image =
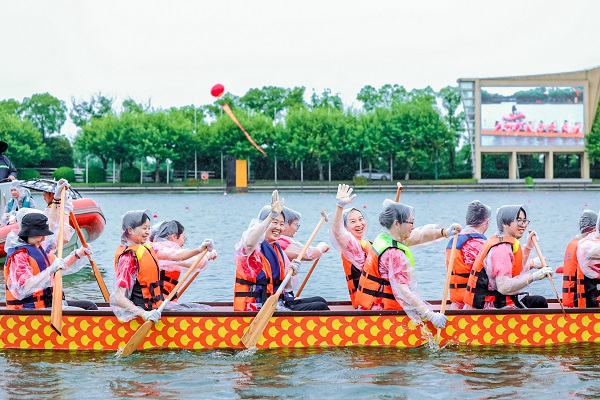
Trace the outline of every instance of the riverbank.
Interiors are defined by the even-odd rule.
[[[396,183],[369,183],[365,185],[355,185],[351,182],[300,182],[296,181],[272,182],[256,181],[241,189],[228,189],[225,184],[215,183],[196,186],[187,186],[181,183],[167,184],[111,184],[93,185],[77,184],[73,187],[84,195],[102,194],[169,193],[220,193],[243,192],[252,193],[271,192],[276,189],[288,192],[313,193],[336,193],[338,183],[347,183],[353,186],[356,192],[387,192],[396,190]],[[440,181],[439,183],[431,182],[403,182],[403,190],[409,192],[420,192],[495,191],[509,192],[536,191],[600,191],[600,183],[596,183],[589,180],[580,180],[566,179],[564,180],[545,180],[529,185],[522,180],[509,181],[505,180],[488,180],[461,182]]]

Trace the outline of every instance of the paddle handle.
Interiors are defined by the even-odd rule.
[[[88,255],[88,258],[98,284],[102,294],[105,302],[109,302],[110,298],[110,294],[105,283],[93,258],[92,255]],[[87,243],[75,216],[73,212],[70,212],[70,220],[72,225],[75,229],[81,242],[82,246],[87,247]]]
[[[178,297],[181,297],[183,294],[195,279],[199,274],[199,271],[196,271],[194,274],[186,283],[180,290],[177,294]]]
[[[298,298],[301,294],[307,282],[316,266],[320,259],[320,258],[314,261],[311,267],[303,281],[296,294],[295,297]]]
[[[395,202],[399,202],[402,189],[403,189],[401,182],[397,182],[397,190],[395,200]]]
[[[303,247],[298,255],[295,259],[296,260],[301,261],[314,238],[318,232],[323,222],[327,222],[329,221],[327,215],[322,209],[321,214],[322,216],[319,222],[313,231],[311,235]]]
[[[542,268],[547,266],[545,259],[542,254],[536,238],[535,235],[532,237],[532,241],[538,255],[542,264]],[[558,302],[560,306],[565,317],[566,319],[566,312],[563,305],[557,290],[552,276],[549,276],[548,278],[553,288]],[[533,230],[529,230],[530,234]]]
[[[444,316],[446,307],[450,281],[453,270],[455,256],[458,238],[458,232],[453,237],[453,242],[449,262],[447,269],[445,281],[444,286],[443,295],[441,303],[440,313]],[[437,330],[437,340],[439,343],[441,331],[439,327]]]
[[[181,279],[179,280],[177,284],[162,303],[158,310],[162,312],[167,303],[171,301],[176,294],[183,285],[186,280],[192,273],[197,266],[208,251],[208,248],[205,248],[200,254],[196,260],[192,265],[185,273]]]
[[[54,279],[53,296],[51,312],[51,326],[58,334],[62,336],[62,307],[63,291],[62,270],[58,269],[54,275]],[[66,188],[61,189],[61,200],[58,206],[59,218],[59,228],[57,248],[57,257],[62,259],[63,253],[64,223],[64,205],[66,197]]]

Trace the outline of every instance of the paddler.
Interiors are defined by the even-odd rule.
[[[476,258],[480,252],[486,239],[485,233],[489,226],[491,212],[491,208],[478,200],[474,200],[468,206],[466,216],[466,225],[459,234],[456,246],[456,253],[453,260],[453,268],[449,286],[449,290],[451,302],[450,309],[462,309],[464,306],[464,295],[471,269]],[[450,269],[451,250],[453,246],[454,237],[452,237],[448,243],[446,250],[446,267]]]
[[[4,270],[4,275],[6,291],[6,309],[38,309],[51,308],[53,296],[53,276],[56,271],[62,269],[64,275],[72,274],[78,272],[88,261],[87,255],[93,254],[89,248],[81,247],[63,258],[56,258],[53,251],[46,250],[56,248],[56,242],[58,234],[53,233],[48,227],[48,219],[42,211],[29,208],[23,208],[17,212],[17,221],[21,230],[12,230],[7,236],[5,246],[7,258]],[[85,300],[63,300],[64,305],[77,309],[96,310],[97,306],[93,302]]]
[[[295,272],[284,290],[279,302],[279,307],[296,311],[319,310],[329,310],[326,300],[318,296],[298,299],[294,299],[293,290],[298,284],[297,274],[300,269],[300,262],[295,260],[291,262],[278,243],[286,222],[283,215],[284,199],[279,199],[277,189],[272,193],[272,201],[268,213],[260,212],[258,218],[251,221],[249,227],[243,234],[241,240],[235,245],[235,256],[236,274],[234,294],[234,311],[255,311],[259,309],[269,296],[275,293],[290,268]]]
[[[371,248],[371,242],[365,238],[367,227],[367,223],[362,212],[358,208],[352,207],[344,209],[357,196],[352,194],[353,190],[349,185],[344,184],[340,184],[336,195],[337,205],[332,222],[331,233],[331,238],[333,245],[341,252],[342,264],[350,297],[353,307],[357,309],[358,305],[355,299],[361,272],[368,253]]]
[[[594,285],[590,278],[586,277],[581,268],[578,261],[577,253],[579,246],[579,242],[587,237],[591,234],[596,233],[596,226],[598,219],[598,214],[591,210],[584,210],[579,219],[579,234],[575,236],[567,246],[564,257],[563,264],[563,279],[562,302],[565,307],[575,307],[580,308],[597,307],[597,295],[594,296],[593,290],[586,291],[586,287],[590,289],[594,289]],[[589,302],[586,300],[590,298]]]
[[[600,220],[596,216],[596,222],[595,231],[591,231],[587,236],[579,241],[577,245],[577,257],[583,277],[580,289],[583,289],[584,293],[583,298],[586,307],[598,307],[600,298],[600,234]],[[580,297],[580,301],[583,299]]]
[[[436,328],[444,328],[447,318],[439,312],[434,312],[418,293],[414,259],[411,251],[410,246],[429,242],[456,234],[461,230],[460,224],[454,223],[448,228],[444,228],[436,224],[430,224],[414,229],[415,213],[413,207],[386,199],[384,203],[384,208],[379,217],[379,222],[384,231],[376,237],[369,252],[361,274],[356,299],[360,309],[371,310],[403,309],[410,318],[418,324],[429,319]]]
[[[290,260],[296,259],[304,245],[294,238],[300,227],[300,222],[301,214],[293,209],[284,206],[282,212],[285,222],[284,230],[278,240],[279,245],[284,251]],[[302,261],[312,261],[320,258],[322,254],[328,251],[330,247],[325,242],[321,242],[315,246],[309,246],[302,259]],[[267,213],[270,212],[270,206],[265,206],[261,212]]]
[[[553,276],[551,267],[543,267],[539,259],[527,261],[533,247],[533,239],[536,234],[534,230],[529,232],[525,246],[521,246],[518,239],[522,238],[530,221],[526,219],[526,211],[522,205],[505,205],[498,208],[496,215],[498,230],[495,235],[487,239],[473,266],[468,282],[464,299],[465,304],[464,309],[541,308],[548,308],[547,301],[543,296],[533,295],[522,291],[534,281]],[[530,273],[531,268],[539,268]]]
[[[184,272],[193,265],[204,248],[210,249],[198,264],[196,270],[200,272],[207,268],[209,260],[213,260],[217,258],[217,252],[211,239],[205,239],[203,243],[198,247],[189,249],[183,247],[187,241],[187,235],[184,227],[179,221],[173,220],[161,222],[151,229],[150,238],[150,245],[156,254],[159,261],[160,270],[160,278],[163,282],[163,290],[165,297],[169,294],[177,284],[181,273]],[[176,301],[177,295],[171,300]],[[200,306],[191,302],[190,305],[195,305]]]
[[[140,316],[145,321],[150,320],[157,323],[161,316],[158,309],[166,297],[163,289],[164,283],[160,278],[160,271],[158,257],[150,245],[146,243],[150,234],[150,212],[146,210],[136,210],[125,213],[122,219],[122,227],[121,244],[117,248],[115,254],[115,285],[110,297],[110,303],[114,313],[120,320],[125,322]],[[190,308],[177,303],[169,303],[165,309],[169,311],[184,310]]]

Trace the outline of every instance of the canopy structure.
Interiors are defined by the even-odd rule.
[[[57,182],[53,180],[47,179],[31,179],[29,180],[24,180],[20,182],[23,187],[33,190],[45,192],[54,192],[57,184]],[[82,198],[81,194],[72,188],[69,188],[69,195],[74,199],[78,199]]]

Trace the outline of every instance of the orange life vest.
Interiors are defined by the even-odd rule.
[[[564,257],[563,264],[563,276],[562,301],[565,306],[570,307],[586,308],[586,301],[584,283],[584,276],[579,266],[577,258],[577,253],[579,238],[573,238],[567,246]]]
[[[8,253],[6,263],[4,269],[4,277],[6,285],[6,308],[11,310],[22,309],[41,309],[51,307],[52,303],[53,293],[52,287],[45,288],[34,293],[22,299],[16,299],[8,289],[11,284],[10,276],[10,272],[15,254],[24,252],[28,253],[29,263],[32,269],[33,276],[37,275],[51,265],[51,260],[54,261],[54,255],[49,256],[35,246],[31,245],[24,245],[16,248]]]
[[[403,308],[395,298],[389,280],[381,277],[379,269],[379,261],[384,252],[391,248],[397,248],[403,251],[414,269],[414,259],[409,248],[403,244],[394,240],[384,233],[381,233],[375,240],[367,256],[360,278],[356,294],[356,302],[363,308],[369,310],[376,304],[383,304],[384,309],[390,309],[399,310]]]
[[[465,263],[462,252],[462,247],[470,240],[478,238],[485,241],[486,239],[484,234],[459,234],[453,263],[453,267],[449,285],[449,289],[451,302],[462,303],[464,298],[464,295],[468,280],[470,275],[471,267]],[[451,238],[446,249],[446,265],[449,269],[450,256],[454,238]]]
[[[126,253],[134,254],[139,270],[132,291],[130,300],[136,305],[146,310],[156,309],[161,305],[165,298],[164,293],[163,282],[160,278],[159,264],[156,255],[150,246],[145,244],[138,244],[127,247],[123,246],[118,246],[115,253],[115,272],[120,258],[120,257]]]
[[[254,278],[249,277],[242,274],[243,269],[241,265],[236,265],[236,277],[234,287],[234,299],[233,303],[234,311],[245,311],[247,303],[255,304],[262,304],[271,295],[277,291],[285,275],[285,263],[283,257],[286,257],[283,251],[277,242],[275,242],[275,248],[265,241],[261,242],[261,249],[258,253],[262,266],[261,272]],[[235,263],[243,263],[242,259],[238,258]],[[268,257],[263,253],[268,252]]]
[[[362,272],[355,266],[342,254],[342,260],[345,276],[350,297],[353,307],[357,309],[358,305],[355,299],[360,277]],[[371,242],[361,239],[360,243],[363,250],[367,256],[372,246]]]
[[[484,267],[485,260],[490,250],[496,246],[510,244],[514,257],[511,276],[514,277],[520,274],[522,270],[522,251],[519,241],[513,237],[503,237],[493,236],[487,239],[471,270],[465,293],[464,300],[465,303],[477,309],[483,309],[486,302],[493,302],[495,308],[502,308],[509,305],[515,305],[521,308],[516,295],[510,296],[504,295],[500,292],[488,289],[489,279]]]
[[[163,283],[163,293],[166,298],[175,287],[178,283],[178,280],[181,274],[181,271],[175,270],[170,271],[160,270],[160,279]],[[174,295],[173,300],[177,299],[177,295]]]

